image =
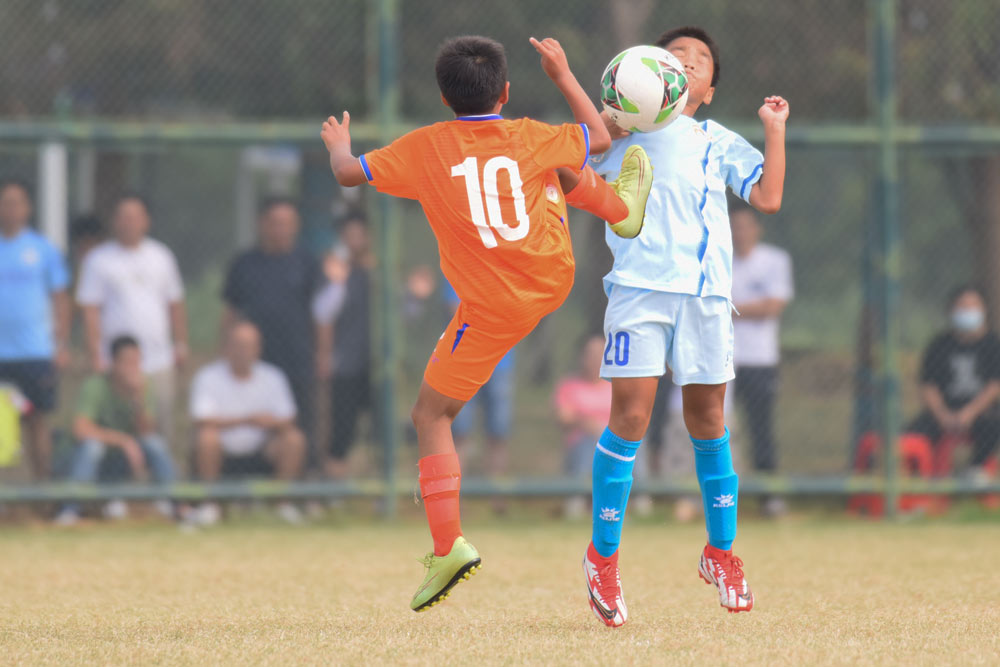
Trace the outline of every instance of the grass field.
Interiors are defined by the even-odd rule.
[[[540,520],[472,520],[464,528],[485,559],[482,573],[457,588],[448,603],[421,615],[406,607],[422,573],[416,560],[429,545],[423,524],[415,518],[393,522],[330,522],[296,529],[256,520],[189,535],[165,525],[90,526],[63,532],[48,528],[8,527],[0,537],[3,559],[0,574],[0,660],[7,664],[597,664],[995,664],[1000,658],[1000,578],[995,561],[1000,535],[995,522],[879,524],[812,517],[777,524],[745,522],[737,545],[758,601],[752,614],[727,615],[695,572],[704,530],[695,525],[666,525],[651,520],[629,524],[622,553],[623,579],[631,616],[626,627],[614,631],[599,624],[587,607],[579,562],[588,537],[588,525]]]

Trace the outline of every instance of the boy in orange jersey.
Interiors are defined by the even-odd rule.
[[[611,141],[597,110],[572,74],[560,45],[554,39],[529,40],[541,55],[542,67],[566,99],[578,124],[553,126],[527,119],[505,120],[498,114],[510,95],[503,45],[484,37],[460,37],[447,41],[438,52],[435,70],[444,103],[453,110],[457,119],[414,130],[385,147],[355,158],[351,151],[348,112],[340,123],[332,116],[323,124],[322,137],[330,153],[331,168],[342,187],[370,183],[381,192],[419,201],[437,239],[444,274],[461,298],[459,308],[433,351],[412,414],[419,442],[419,483],[435,548],[425,559],[426,575],[410,606],[420,612],[442,601],[454,586],[481,566],[478,551],[461,535],[459,511],[460,470],[451,430],[452,421],[462,407],[489,378],[497,362],[545,316],[562,304],[572,287],[574,262],[566,219],[566,203],[590,211],[611,223],[636,227],[641,223],[652,172],[641,148],[624,157],[620,178],[608,185],[585,166],[588,155],[606,151]],[[562,181],[571,191],[563,196]]]

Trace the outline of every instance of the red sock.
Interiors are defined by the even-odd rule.
[[[598,176],[591,167],[587,166],[580,174],[581,180],[571,191],[565,194],[567,204],[579,209],[589,212],[612,224],[622,221],[628,214],[628,208],[611,186]]]
[[[430,529],[434,543],[434,553],[438,556],[443,556],[450,552],[456,538],[462,535],[460,523],[459,495],[461,476],[459,460],[457,453],[425,456],[418,461],[420,488]]]

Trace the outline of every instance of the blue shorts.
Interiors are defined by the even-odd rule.
[[[53,363],[47,359],[0,361],[0,383],[10,383],[17,387],[20,391],[31,403],[34,409],[43,412],[50,412],[55,409],[58,377]]]
[[[734,340],[731,303],[726,299],[718,296],[701,297],[692,295],[658,291],[611,284],[604,325],[606,344],[601,376],[605,378],[628,377],[661,377],[665,372],[668,364],[672,371],[674,383],[681,386],[689,384],[723,385],[734,378],[733,352]]]
[[[503,439],[509,436],[511,423],[513,383],[514,378],[513,365],[508,363],[497,367],[490,378],[463,407],[454,420],[452,429],[454,437],[461,438],[469,436],[475,427],[477,412],[482,409],[484,416],[486,433],[490,438]]]

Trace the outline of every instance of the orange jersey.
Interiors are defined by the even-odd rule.
[[[585,126],[572,124],[553,126],[528,119],[505,120],[498,116],[480,116],[439,123],[410,132],[384,148],[365,154],[360,159],[367,178],[380,192],[419,201],[438,241],[442,271],[471,315],[507,324],[511,329],[531,326],[562,303],[573,285],[574,262],[567,224],[566,204],[555,171],[557,167],[583,168],[589,152],[589,136]]]

